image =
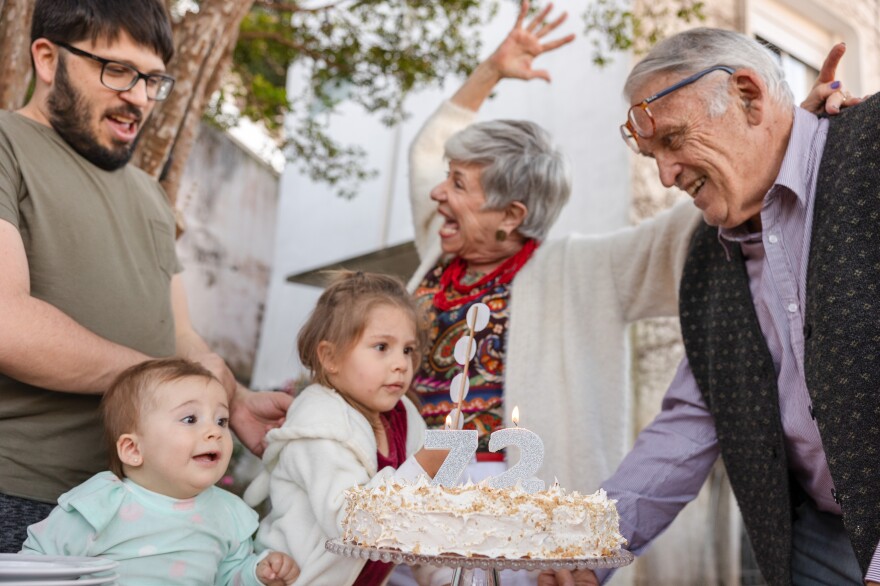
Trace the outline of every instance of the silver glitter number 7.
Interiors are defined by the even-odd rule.
[[[447,449],[451,450],[432,480],[432,485],[456,486],[460,477],[475,455],[478,444],[478,430],[426,430],[425,435],[424,448],[429,449]]]

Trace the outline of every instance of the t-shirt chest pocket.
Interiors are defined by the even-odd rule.
[[[166,274],[169,279],[173,276],[176,264],[176,259],[174,238],[170,227],[163,221],[154,219],[150,219],[150,230],[155,250],[156,259],[161,270]]]

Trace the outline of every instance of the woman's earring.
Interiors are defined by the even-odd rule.
[[[495,238],[497,242],[502,242],[506,240],[508,236],[507,232],[501,229],[498,229],[495,234]]]

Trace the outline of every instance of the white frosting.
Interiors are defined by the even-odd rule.
[[[567,494],[555,484],[550,490],[529,494],[518,488],[494,489],[484,483],[453,487],[433,486],[422,476],[416,484],[402,484],[392,478],[371,489],[356,487],[346,492],[346,516],[343,523],[345,541],[364,546],[390,548],[426,555],[449,553],[470,556],[517,558],[587,558],[613,555],[625,541],[619,532],[619,518],[613,501],[601,490],[591,495]]]

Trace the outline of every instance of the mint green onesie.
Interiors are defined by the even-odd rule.
[[[193,585],[259,585],[254,567],[262,557],[254,553],[252,536],[258,525],[258,515],[235,495],[217,487],[211,487],[192,499],[180,500],[149,491],[127,479],[121,480],[110,472],[101,472],[60,497],[58,505],[46,519],[30,527],[21,553],[102,557],[118,561],[119,584],[127,586],[154,586],[158,584]]]

